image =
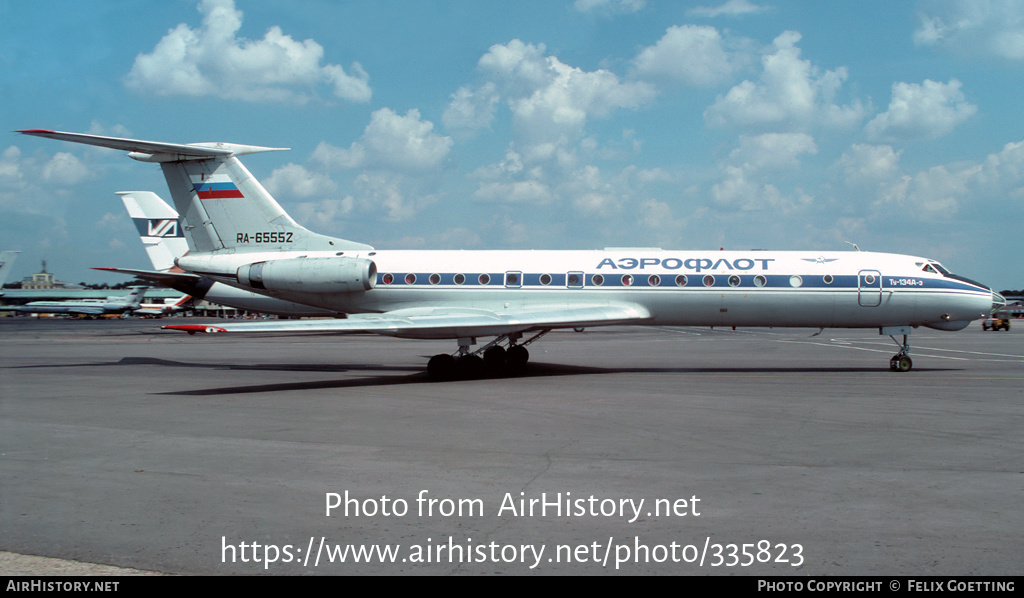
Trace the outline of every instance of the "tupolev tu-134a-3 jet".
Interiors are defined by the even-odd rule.
[[[160,164],[176,210],[183,219],[189,251],[174,262],[184,272],[247,291],[337,313],[340,318],[164,326],[185,332],[370,333],[407,338],[457,340],[458,351],[430,357],[427,368],[432,378],[443,379],[522,370],[529,357],[526,346],[553,329],[615,325],[875,328],[895,341],[899,349],[888,364],[894,372],[911,370],[909,335],[918,326],[955,332],[1006,303],[987,286],[953,274],[935,260],[907,255],[854,251],[694,251],[629,248],[581,251],[499,250],[464,251],[378,250],[366,244],[314,233],[296,223],[241,163],[238,156],[284,149],[222,143],[176,144],[35,129],[19,133],[122,150],[135,160]]]

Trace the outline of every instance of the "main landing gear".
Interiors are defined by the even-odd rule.
[[[890,370],[898,372],[906,372],[911,370],[913,366],[913,362],[909,354],[910,351],[909,338],[911,327],[884,327],[880,329],[880,333],[889,335],[892,339],[900,348],[899,352],[890,359]],[[902,343],[896,340],[896,335],[902,335],[903,339]]]
[[[460,338],[458,355],[439,354],[430,358],[427,367],[428,374],[432,380],[436,381],[469,379],[518,375],[524,372],[530,356],[526,346],[537,340],[550,330],[543,330],[521,344],[522,333],[514,333],[500,336],[476,351],[472,351],[471,346],[476,343],[474,338]],[[508,347],[502,346],[507,341]]]

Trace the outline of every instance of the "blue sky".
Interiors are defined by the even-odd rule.
[[[292,148],[290,152],[249,156],[244,162],[292,216],[311,229],[384,248],[587,249],[611,246],[656,246],[675,249],[848,249],[847,240],[867,250],[915,254],[938,259],[951,269],[1001,289],[1024,287],[1024,266],[1015,258],[1024,219],[1024,1],[966,0],[795,2],[748,0],[383,1],[155,0],[47,0],[39,2],[0,1],[0,106],[6,138],[0,141],[0,248],[23,251],[11,280],[36,272],[43,258],[58,278],[72,282],[122,282],[124,278],[88,270],[92,266],[149,267],[140,242],[114,191],[150,190],[169,198],[158,167],[128,160],[122,153],[16,135],[17,129],[44,128],[175,142],[219,141]]]

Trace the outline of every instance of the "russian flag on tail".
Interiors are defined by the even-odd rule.
[[[204,179],[201,175],[191,177],[194,189],[200,199],[244,198],[242,193],[232,181],[226,175],[213,175]]]

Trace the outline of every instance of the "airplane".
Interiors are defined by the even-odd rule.
[[[175,266],[174,260],[184,255],[188,250],[186,226],[181,223],[177,212],[155,193],[147,191],[117,192],[138,230],[154,271],[101,267],[93,269],[132,275],[143,280],[175,289],[197,299],[239,309],[290,317],[344,317],[336,311],[314,307],[255,293],[183,271]]]
[[[175,301],[171,303],[141,303],[139,307],[133,311],[133,315],[149,316],[160,317],[184,310],[186,304],[193,299],[190,295],[185,294]]]
[[[19,251],[4,251],[0,253],[0,296],[4,296],[2,290],[17,258]]]
[[[184,324],[163,327],[188,332],[372,333],[404,338],[457,340],[458,352],[434,355],[426,366],[431,378],[441,380],[521,372],[529,359],[528,345],[552,330],[613,325],[874,328],[893,339],[899,349],[889,362],[891,371],[911,371],[909,335],[918,326],[954,332],[1006,303],[1002,297],[984,285],[951,273],[935,260],[915,256],[859,251],[707,251],[640,248],[544,251],[465,251],[377,250],[370,245],[315,233],[296,223],[240,162],[239,156],[286,149],[223,143],[179,144],[33,129],[22,134],[122,150],[137,161],[160,164],[178,213],[184,215],[190,252],[174,261],[182,270],[247,291],[349,314],[347,319],[286,320],[216,325]],[[494,338],[476,349],[477,339]]]
[[[33,301],[21,306],[1,306],[0,311],[14,311],[24,313],[50,313],[73,314],[90,316],[131,313],[139,309],[144,298],[146,287],[130,287],[130,293],[123,295],[109,296],[105,299],[86,299],[59,301]]]

